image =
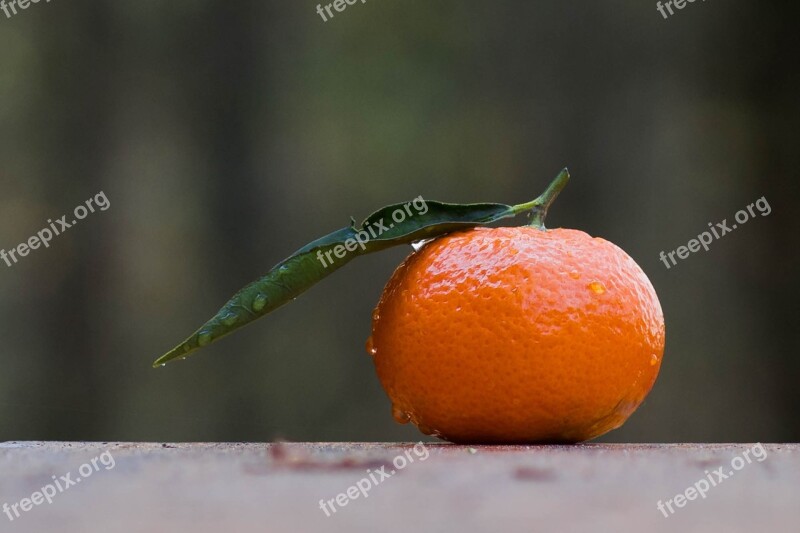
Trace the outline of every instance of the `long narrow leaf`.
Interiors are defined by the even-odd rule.
[[[433,238],[455,231],[488,224],[528,211],[541,215],[569,178],[565,168],[543,195],[531,202],[515,206],[492,203],[468,204],[454,204],[423,200],[420,196],[411,202],[386,206],[373,213],[357,228],[354,223],[310,243],[276,265],[263,277],[240,290],[210,319],[180,344],[155,361],[154,366],[162,366],[172,360],[186,357],[198,349],[218,340],[294,299],[315,284],[358,256],[383,250],[390,247]]]
[[[516,214],[513,207],[502,204],[454,204],[426,201],[427,211],[423,214],[416,213],[413,208],[405,208],[411,203],[390,205],[373,213],[358,228],[353,225],[343,228],[310,243],[276,265],[263,277],[245,287],[232,297],[215,315],[183,342],[157,360],[153,366],[160,366],[172,360],[185,357],[195,351],[231,333],[294,299],[313,285],[340,268],[356,257],[399,245],[436,237],[453,231],[491,223]],[[401,217],[397,213],[405,214],[403,222],[394,222]]]

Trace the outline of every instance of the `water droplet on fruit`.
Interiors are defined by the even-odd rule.
[[[373,341],[373,337],[371,336],[367,339],[366,344],[366,350],[369,355],[374,356],[377,354],[377,348],[374,347]]]
[[[656,354],[652,354],[651,356],[650,363],[651,366],[655,366],[658,363],[659,359],[657,355]]]
[[[392,406],[392,416],[398,423],[402,424],[406,424],[412,419],[410,414],[395,406]]]
[[[415,252],[417,252],[427,244],[427,243],[432,241],[434,239],[423,239],[425,240],[416,241],[411,243],[411,245]]]
[[[380,319],[380,315],[377,309],[375,309],[372,314],[372,319],[373,321],[377,321]]]
[[[198,334],[197,341],[199,346],[204,346],[208,345],[211,341],[213,337],[212,333],[209,331],[202,331]]]
[[[607,291],[605,287],[601,282],[597,281],[593,281],[587,285],[588,288],[596,294],[603,294]]]
[[[572,271],[568,274],[571,278],[576,280],[580,278],[580,273],[579,273],[576,271]]]
[[[263,310],[266,305],[267,301],[267,297],[263,293],[259,293],[254,299],[252,305],[253,310],[257,312]]]

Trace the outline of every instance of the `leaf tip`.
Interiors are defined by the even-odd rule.
[[[152,363],[152,368],[158,368],[163,367],[169,362],[175,358],[172,356],[172,352],[168,352],[168,353],[163,355],[157,359]]]
[[[197,349],[190,344],[188,339],[157,359],[152,364],[153,369],[163,367],[168,363],[179,358],[185,358],[190,353]]]

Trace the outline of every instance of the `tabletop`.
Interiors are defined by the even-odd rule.
[[[800,447],[796,444],[603,444],[520,446],[463,446],[444,443],[138,443],[0,442],[0,532],[134,532],[147,531],[238,532],[393,531],[454,532],[489,531],[797,531],[800,527]]]

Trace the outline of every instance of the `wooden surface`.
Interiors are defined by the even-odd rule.
[[[0,505],[17,503],[70,471],[73,482],[83,464],[110,451],[88,477],[11,521],[0,513],[0,532],[218,532],[395,531],[437,532],[708,531],[800,532],[800,447],[796,445],[764,445],[767,458],[747,464],[730,476],[732,460],[752,445],[614,445],[471,447],[435,443],[414,449],[412,444],[344,444],[334,443],[252,444],[183,444],[7,442],[0,445]],[[721,466],[728,479],[708,490],[706,497],[687,502],[667,519],[657,508],[657,502],[674,498]],[[392,475],[328,516],[320,509],[320,499],[330,500],[383,467]],[[404,469],[395,469],[397,455],[407,458]]]

